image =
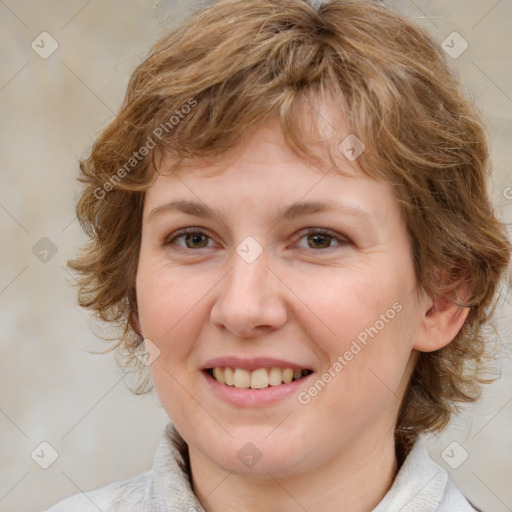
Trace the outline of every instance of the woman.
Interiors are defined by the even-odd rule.
[[[377,2],[339,0],[318,6],[303,0],[224,0],[198,13],[160,41],[132,76],[121,112],[97,139],[89,157],[81,163],[83,190],[76,212],[92,243],[69,265],[80,274],[80,305],[125,328],[115,348],[125,353],[128,361],[148,370],[171,423],[163,434],[152,471],[58,503],[50,511],[229,511],[233,510],[476,511],[450,480],[445,470],[430,460],[419,434],[443,430],[458,403],[477,399],[487,348],[481,332],[495,305],[497,288],[510,260],[510,245],[487,197],[488,149],[480,118],[445,62],[441,48],[423,30]]]

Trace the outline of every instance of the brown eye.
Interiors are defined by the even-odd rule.
[[[194,233],[192,234],[188,234],[184,235],[187,247],[192,248],[202,248],[206,246],[207,244],[207,240],[205,245],[204,241],[208,238],[204,235],[200,233]]]
[[[312,249],[330,249],[339,246],[347,245],[349,242],[345,237],[323,230],[311,228],[302,233],[302,235],[298,240],[307,239],[307,247],[302,246],[301,248]],[[331,245],[334,240],[336,245]]]
[[[164,245],[175,245],[183,249],[202,249],[208,247],[208,240],[210,239],[209,235],[203,232],[193,229],[188,230],[184,230],[175,234],[172,238],[167,239],[164,243]],[[184,244],[175,242],[180,239],[184,239]]]
[[[325,248],[330,246],[330,242],[333,238],[329,235],[317,233],[312,235],[308,235],[308,239],[316,246],[313,248]]]

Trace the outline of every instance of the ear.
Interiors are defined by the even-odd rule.
[[[460,307],[445,296],[428,297],[422,302],[424,310],[420,328],[414,344],[415,349],[422,352],[431,352],[442,348],[448,345],[457,335],[461,329],[470,311],[470,307]],[[468,297],[468,287],[461,287],[455,292],[456,298],[455,302],[460,302],[459,297]]]

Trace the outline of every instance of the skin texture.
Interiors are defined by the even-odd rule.
[[[152,379],[165,410],[189,446],[194,489],[209,512],[239,510],[337,510],[342,502],[345,510],[366,511],[376,506],[390,487],[397,470],[393,433],[399,406],[418,351],[436,350],[450,342],[460,329],[468,312],[441,298],[435,300],[417,290],[408,235],[390,185],[366,178],[355,164],[340,155],[339,166],[351,176],[344,176],[329,168],[313,168],[293,154],[286,145],[276,122],[271,120],[252,130],[221,162],[193,161],[189,169],[174,175],[158,174],[145,199],[140,257],[136,283],[141,335],[159,347],[160,355],[151,365]],[[289,361],[314,372],[294,393],[268,406],[236,406],[218,397],[200,370],[208,360],[220,356],[270,357]],[[299,403],[298,392],[304,392],[349,349],[353,340],[397,303],[402,309],[306,404]],[[341,211],[308,214],[292,220],[274,218],[275,210],[300,201],[334,201],[366,211],[367,221]],[[222,214],[224,220],[200,218],[182,213],[165,211],[149,216],[152,210],[172,200],[195,200]],[[235,250],[250,235],[264,250],[254,262],[248,264]],[[249,442],[256,447],[262,458],[251,467],[244,465],[236,454]],[[180,228],[195,228],[209,237],[192,239],[175,234]],[[312,227],[340,238],[319,239],[302,231]]]

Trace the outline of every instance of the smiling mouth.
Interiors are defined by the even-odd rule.
[[[278,367],[268,368],[262,368],[251,371],[239,368],[220,367],[210,368],[205,370],[212,378],[222,384],[232,387],[246,389],[263,389],[289,383],[303,378],[312,373],[312,371],[308,369],[276,368]]]

